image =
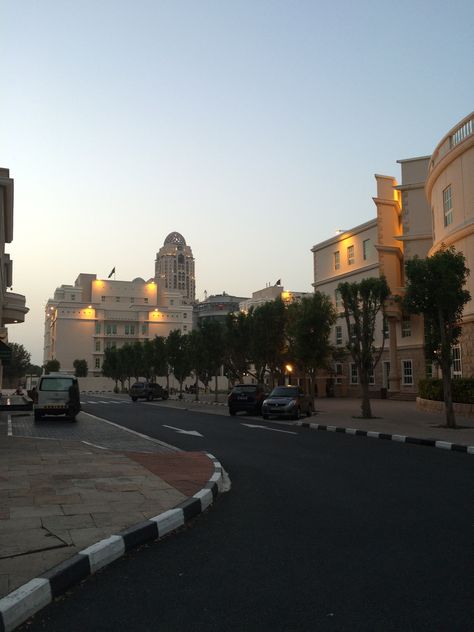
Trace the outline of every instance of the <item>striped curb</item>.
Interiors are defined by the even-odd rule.
[[[145,543],[163,538],[164,536],[181,527],[192,518],[205,511],[214,501],[223,488],[223,469],[220,463],[213,455],[206,453],[214,464],[214,473],[204,487],[194,495],[172,509],[100,541],[84,549],[72,557],[18,588],[0,600],[0,632],[10,632],[66,591],[72,585],[80,581],[116,560],[127,552]]]
[[[301,422],[295,425],[313,430],[317,430],[341,433],[357,436],[364,436],[366,437],[419,445],[453,451],[462,452],[469,454],[474,454],[474,446],[469,446],[451,443],[446,441],[424,438],[419,438],[396,434],[391,434],[373,431],[362,430],[353,428],[342,427],[305,422]]]

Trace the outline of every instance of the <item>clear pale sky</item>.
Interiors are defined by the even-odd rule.
[[[181,232],[196,258],[197,297],[222,292],[244,296],[280,279],[287,290],[312,291],[312,245],[332,236],[337,228],[348,228],[374,218],[375,172],[399,177],[398,159],[429,154],[449,128],[474,109],[474,5],[473,0],[372,2],[367,0],[331,2],[295,0],[135,1],[1,0],[0,47],[2,78],[0,105],[0,166],[8,168],[15,181],[14,241],[5,248],[13,258],[13,290],[26,295],[29,311],[24,324],[9,326],[9,340],[24,344],[35,363],[42,364],[44,305],[59,284],[73,284],[79,272],[95,273],[105,279],[115,265],[119,280],[153,276],[155,256],[169,231]]]

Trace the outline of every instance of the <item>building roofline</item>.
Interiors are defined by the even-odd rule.
[[[423,155],[425,156],[421,156],[410,158],[404,159],[400,159],[396,161],[397,163],[402,164],[410,162],[412,162],[430,159],[432,155]]]
[[[377,226],[377,217],[362,224],[356,226],[350,229],[342,231],[341,233],[335,236],[324,241],[318,243],[314,245],[310,250],[314,253],[316,249],[320,249],[334,243],[337,243],[342,240],[359,233],[369,228]]]

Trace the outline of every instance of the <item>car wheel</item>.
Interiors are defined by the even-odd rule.
[[[236,411],[231,409],[229,409],[229,413],[231,416],[235,416],[236,415]]]
[[[72,423],[76,422],[77,420],[76,415],[74,414],[69,417],[69,418]]]
[[[135,402],[137,401],[137,397],[132,397],[132,401]]]
[[[292,419],[295,420],[299,420],[300,415],[300,411],[298,407],[293,415],[292,414]]]

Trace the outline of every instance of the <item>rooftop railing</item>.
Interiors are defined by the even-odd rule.
[[[467,138],[474,134],[474,113],[463,119],[463,120],[444,137],[433,153],[431,158],[429,171],[432,171],[441,160],[453,149]]]

